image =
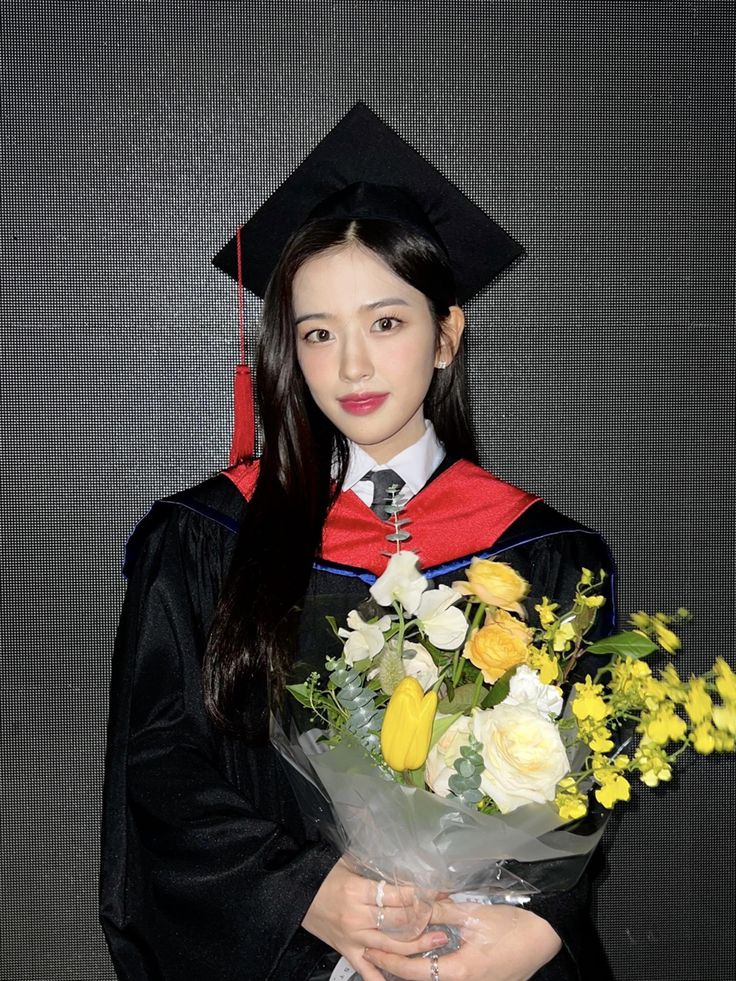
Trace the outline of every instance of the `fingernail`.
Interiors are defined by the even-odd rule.
[[[447,936],[443,933],[433,934],[431,938],[431,943],[433,947],[439,947],[444,946],[447,942]]]

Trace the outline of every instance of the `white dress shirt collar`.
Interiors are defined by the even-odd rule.
[[[408,500],[419,492],[442,461],[445,455],[444,447],[437,438],[433,425],[429,420],[425,420],[425,432],[417,442],[403,450],[384,464],[377,464],[369,454],[355,443],[350,442],[350,459],[342,491],[353,490],[369,507],[372,502],[373,483],[362,480],[367,472],[390,469],[399,475],[406,484],[399,497]]]

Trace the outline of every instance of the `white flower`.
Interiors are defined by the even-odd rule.
[[[438,670],[430,654],[421,644],[405,641],[403,645],[403,654],[402,659],[405,675],[416,677],[425,693],[438,681]]]
[[[468,625],[463,613],[452,605],[462,598],[460,593],[445,585],[440,585],[437,589],[427,590],[422,597],[416,612],[416,616],[431,643],[442,650],[452,650],[458,648],[465,638]]]
[[[481,744],[481,753],[484,763],[480,789],[495,801],[503,814],[530,802],[542,802],[554,800],[557,783],[569,770],[568,758],[556,725],[533,710],[522,706],[500,704],[491,709],[475,711],[472,718],[474,736]]]
[[[463,715],[453,722],[429,752],[426,763],[425,776],[427,784],[437,795],[445,797],[449,796],[450,792],[448,781],[455,771],[454,765],[460,754],[461,747],[469,743],[472,721],[470,717]],[[435,721],[440,721],[443,717],[438,714]]]
[[[509,693],[501,704],[513,705],[525,707],[537,712],[541,715],[557,717],[562,712],[563,704],[562,690],[557,686],[543,684],[539,679],[538,673],[525,664],[520,664],[510,680]]]
[[[366,623],[360,616],[357,611],[353,610],[347,615],[347,623],[351,630],[339,628],[338,633],[340,637],[346,638],[343,650],[345,662],[350,666],[359,661],[366,659],[372,659],[384,648],[384,637],[383,633],[389,626],[391,621],[389,616],[384,616],[376,623]]]
[[[413,615],[418,608],[422,594],[426,589],[428,584],[426,578],[418,571],[418,556],[412,552],[400,552],[392,555],[383,574],[370,588],[370,593],[379,605],[389,607],[397,600],[408,614]]]

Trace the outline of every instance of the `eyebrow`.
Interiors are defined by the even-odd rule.
[[[363,305],[358,309],[363,310],[372,310],[387,306],[410,306],[411,304],[404,299],[397,297],[389,297],[380,299]],[[332,320],[336,319],[334,314],[323,312],[302,315],[295,320],[295,327],[304,321],[312,319]]]

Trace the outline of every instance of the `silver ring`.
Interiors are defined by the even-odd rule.
[[[381,909],[384,905],[384,890],[386,883],[383,879],[377,883],[376,890],[375,905]]]
[[[380,931],[384,923],[385,913],[384,909],[379,908],[376,922],[376,929]]]
[[[439,955],[433,952],[430,957],[430,981],[440,981],[440,977],[438,965]]]

